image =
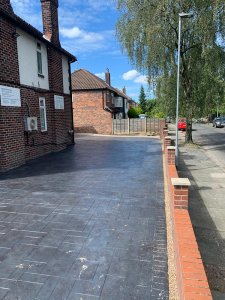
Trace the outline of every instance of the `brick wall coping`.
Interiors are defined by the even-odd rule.
[[[172,185],[175,186],[190,186],[191,184],[188,178],[171,178]]]
[[[176,149],[175,146],[167,146],[167,149],[170,150],[175,150]]]

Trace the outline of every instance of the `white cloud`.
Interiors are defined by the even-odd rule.
[[[138,77],[134,79],[135,84],[136,83],[147,84],[148,82],[148,76],[144,75],[139,75]]]
[[[90,32],[84,31],[77,27],[72,27],[74,28],[64,28],[60,29],[60,31],[63,37],[70,38],[79,38],[88,43],[98,42],[103,40],[104,39],[102,35],[100,33]]]
[[[69,51],[73,53],[75,53],[75,55],[84,55],[85,53],[89,53],[95,51],[100,51],[102,52],[110,48],[113,42],[114,30],[109,30],[97,32],[93,32],[84,30],[76,26],[69,28],[64,28],[60,29],[61,39],[61,43],[64,48]]]
[[[74,38],[79,37],[82,35],[82,31],[77,27],[74,27],[70,29],[64,28],[60,29],[60,33],[61,32],[63,36],[70,38]]]
[[[136,83],[147,84],[148,82],[148,76],[144,75],[142,75],[136,70],[131,70],[127,72],[122,75],[122,78],[127,81],[130,80],[134,81]]]
[[[100,78],[104,80],[105,80],[105,73],[103,72],[101,73],[96,73],[95,75]]]
[[[132,71],[129,71],[123,74],[122,77],[124,80],[134,80],[136,78],[140,75],[138,71],[134,70],[130,70]]]

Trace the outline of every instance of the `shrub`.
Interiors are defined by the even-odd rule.
[[[136,108],[132,107],[128,110],[128,117],[131,118],[138,118],[140,114],[144,113],[143,112],[141,108],[139,107]]]

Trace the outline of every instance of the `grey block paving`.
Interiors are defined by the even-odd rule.
[[[156,139],[85,136],[80,136],[76,140],[76,146],[59,153],[51,154],[31,162],[25,166],[0,175],[0,299],[9,300],[77,300],[108,300],[133,300],[168,299],[167,256],[163,177],[160,141]]]

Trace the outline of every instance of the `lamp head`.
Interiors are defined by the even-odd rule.
[[[181,12],[183,13],[179,13],[179,17],[182,18],[192,18],[193,16],[193,14],[191,13],[187,13]]]

